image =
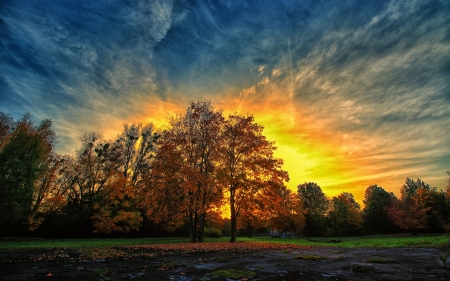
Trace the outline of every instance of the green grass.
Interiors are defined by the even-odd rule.
[[[240,270],[232,269],[221,269],[223,270],[218,270],[212,273],[213,276],[218,276],[233,279],[242,279],[251,277],[256,275],[256,273],[251,271]]]
[[[349,247],[430,247],[448,247],[449,243],[449,234],[443,234],[441,235],[425,235],[421,236],[401,235],[383,235],[352,237],[326,238],[289,238],[289,239],[265,237],[259,237],[249,238],[239,237],[238,242],[246,243],[250,242],[255,243],[271,243],[288,244],[308,246]],[[56,248],[79,249],[105,247],[113,247],[154,244],[163,244],[186,243],[190,242],[188,238],[102,238],[78,239],[38,239],[0,238],[0,249],[47,249]],[[210,238],[204,240],[207,242],[228,242],[230,238]]]
[[[420,235],[416,236],[408,235],[376,235],[352,237],[344,237],[310,238],[312,237],[304,238],[285,238],[257,237],[249,239],[250,238],[239,238],[238,241],[253,242],[261,242],[301,245],[308,246],[345,247],[387,247],[391,248],[400,247],[444,247],[449,245],[449,234],[438,234],[436,235]]]
[[[58,248],[75,249],[86,248],[109,247],[131,246],[136,245],[161,244],[186,243],[189,242],[189,238],[116,238],[93,238],[83,239],[79,238],[75,239],[33,239],[1,238],[0,236],[0,249],[4,250],[7,249],[13,250],[18,249],[45,249]]]

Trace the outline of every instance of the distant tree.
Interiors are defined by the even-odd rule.
[[[405,230],[410,231],[415,235],[420,230],[426,229],[430,220],[430,216],[432,211],[432,193],[437,192],[437,189],[432,187],[424,182],[420,178],[415,181],[407,178],[400,191],[401,195],[401,199],[394,198],[388,211],[388,215],[395,225]]]
[[[301,200],[297,195],[293,193],[287,188],[282,196],[283,200],[281,205],[276,215],[271,220],[272,224],[272,228],[279,230],[279,232],[285,231],[289,231],[293,232],[297,234],[302,234],[303,229],[305,225],[305,218],[304,211]]]
[[[364,224],[364,228],[367,233],[391,233],[395,232],[395,227],[389,218],[387,211],[390,205],[392,198],[394,195],[393,193],[389,193],[379,186],[375,184],[370,186],[366,189],[363,202],[365,206],[363,212]]]
[[[363,220],[362,218],[359,204],[355,201],[353,195],[346,192],[344,192],[339,195],[332,198],[331,203],[331,207],[329,213],[329,219],[334,235],[340,236],[355,235],[361,235],[363,228]]]
[[[221,151],[221,161],[220,182],[226,189],[229,197],[229,201],[231,217],[231,237],[230,242],[236,242],[237,219],[242,211],[246,209],[251,205],[256,206],[255,203],[258,197],[263,195],[269,200],[276,200],[281,197],[277,191],[285,189],[284,182],[289,180],[287,172],[281,169],[283,162],[281,159],[275,158],[273,154],[276,148],[273,142],[268,141],[263,134],[263,127],[254,122],[254,116],[244,116],[235,114],[229,116],[224,125],[222,134],[223,138],[223,143]]]
[[[398,199],[394,196],[391,201],[390,206],[388,209],[388,214],[393,223],[398,227],[405,230],[410,231],[414,234],[417,234],[417,231],[421,229],[425,229],[427,225],[427,209],[421,208],[416,204],[414,200],[406,199]]]
[[[327,223],[326,216],[329,209],[330,203],[329,199],[326,197],[321,188],[317,183],[310,182],[306,183],[307,182],[298,186],[297,194],[300,199],[301,200],[305,215],[305,221],[304,234],[307,236],[322,236],[326,234],[327,230]]]

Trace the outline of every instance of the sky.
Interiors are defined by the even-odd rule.
[[[419,178],[433,186],[446,188],[450,164],[450,0],[390,1],[332,1],[328,0],[294,1],[193,1],[117,0],[78,1],[68,0],[2,0],[0,7],[0,110],[17,119],[28,111],[38,120],[52,118],[58,138],[57,153],[72,154],[80,147],[79,136],[94,131],[112,139],[122,130],[123,123],[152,122],[160,128],[165,128],[169,116],[184,112],[191,101],[210,100],[215,108],[229,113],[253,114],[257,122],[265,127],[264,132],[268,139],[276,142],[276,156],[283,159],[290,176],[288,187],[295,191],[298,185],[307,182],[317,182],[328,196],[334,196],[344,191],[352,193],[360,203],[368,185],[376,184],[397,194],[407,177],[415,179]]]

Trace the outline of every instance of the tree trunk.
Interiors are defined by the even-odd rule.
[[[253,236],[253,229],[251,221],[248,221],[247,224],[247,234],[249,238],[252,238]]]
[[[198,221],[197,214],[193,215],[190,215],[189,217],[190,235],[190,242],[192,243],[196,243],[197,241],[197,225]]]
[[[231,219],[230,217],[231,223],[231,235],[230,242],[236,242],[236,212],[235,207],[234,194],[230,192],[230,203]]]
[[[200,222],[198,233],[198,242],[203,242],[204,240],[204,229],[206,217],[206,213],[202,213],[200,217]]]

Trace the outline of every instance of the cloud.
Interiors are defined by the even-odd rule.
[[[369,183],[385,184],[391,191],[399,187],[406,177],[429,176],[432,185],[445,185],[450,139],[448,130],[450,119],[450,29],[450,6],[442,1],[269,1],[261,3],[250,1],[123,1],[60,1],[40,0],[34,1],[6,0],[0,11],[0,110],[10,113],[17,119],[28,110],[39,119],[51,117],[59,137],[58,151],[72,153],[78,146],[77,137],[87,132],[95,131],[112,138],[121,130],[122,123],[152,121],[163,127],[168,114],[183,113],[190,100],[210,99],[214,106],[227,112],[253,113],[271,140],[276,140],[280,157],[284,157],[292,179],[291,188],[304,181],[316,181],[332,193],[341,190],[355,191],[359,199]]]

